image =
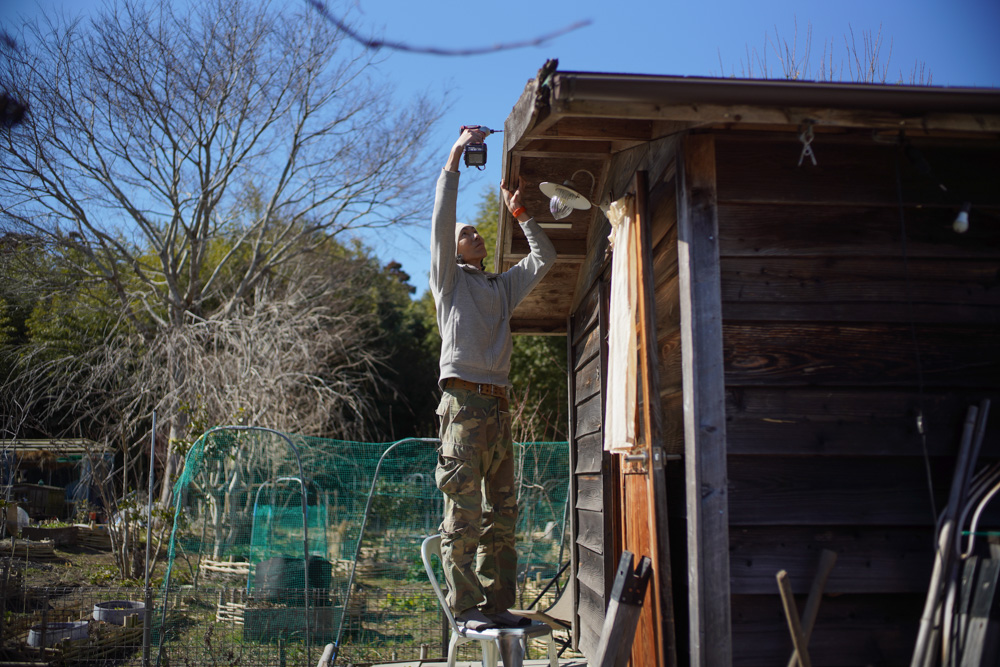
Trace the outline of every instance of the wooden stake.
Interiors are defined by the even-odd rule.
[[[787,571],[781,570],[776,575],[786,618],[799,663],[803,667],[812,667],[807,648],[808,643],[803,634],[802,628],[788,576]]]
[[[802,628],[804,640],[808,644],[813,630],[826,581],[837,560],[837,554],[831,550],[823,549],[820,560],[818,571],[813,581],[802,618]],[[794,651],[788,663],[788,667],[795,667],[798,663],[798,653]]]

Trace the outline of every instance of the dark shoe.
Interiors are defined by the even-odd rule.
[[[454,617],[458,625],[468,630],[477,631],[498,628],[499,624],[476,608],[472,608],[461,613]]]
[[[486,614],[487,618],[502,627],[508,627],[512,628],[521,627],[527,627],[531,625],[531,619],[526,617],[514,614],[509,611],[504,611],[498,613]]]

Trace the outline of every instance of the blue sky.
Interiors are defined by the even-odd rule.
[[[698,2],[669,0],[550,0],[546,2],[515,0],[499,3],[473,3],[450,0],[350,0],[345,5],[359,32],[417,46],[472,48],[531,39],[585,19],[591,24],[543,45],[477,56],[449,57],[394,52],[378,67],[402,99],[423,91],[448,100],[434,138],[440,147],[427,167],[429,177],[436,175],[461,124],[483,124],[500,129],[527,82],[548,58],[558,58],[560,70],[707,76],[747,75],[749,57],[754,59],[754,73],[758,73],[757,56],[765,57],[769,68],[781,73],[774,43],[795,41],[800,58],[811,32],[811,74],[815,75],[821,56],[832,51],[834,68],[847,68],[848,53],[845,42],[852,30],[859,50],[865,34],[882,34],[881,60],[889,58],[890,78],[908,80],[915,65],[923,62],[935,85],[1000,87],[1000,0],[854,0],[798,1],[705,0]],[[426,251],[429,222],[424,228],[366,239],[384,261],[399,260],[420,292],[426,287],[429,255]],[[459,219],[471,217],[482,192],[499,184],[502,138],[495,136],[487,140],[491,153],[486,171],[464,170],[459,205]],[[39,0],[0,0],[0,14],[47,12],[60,7],[84,13],[100,6],[99,0]]]

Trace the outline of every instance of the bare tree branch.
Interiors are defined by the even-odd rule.
[[[577,21],[562,28],[535,38],[519,41],[495,44],[488,47],[477,47],[461,49],[449,49],[438,47],[420,47],[401,42],[383,40],[363,37],[330,11],[325,3],[318,0],[305,0],[311,5],[325,18],[346,35],[366,48],[377,50],[383,48],[406,52],[445,56],[464,56],[479,55],[533,46],[540,46],[570,32],[588,26],[592,23],[589,19]]]

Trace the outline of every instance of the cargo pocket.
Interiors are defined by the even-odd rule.
[[[444,440],[446,432],[445,429],[447,419],[449,415],[450,407],[453,398],[448,392],[444,392],[435,411],[438,417],[439,433],[439,439]]]
[[[475,445],[454,443],[445,441],[440,445],[435,476],[437,487],[444,493],[450,496],[459,496],[479,493],[481,481],[479,477],[479,461],[480,453]]]

